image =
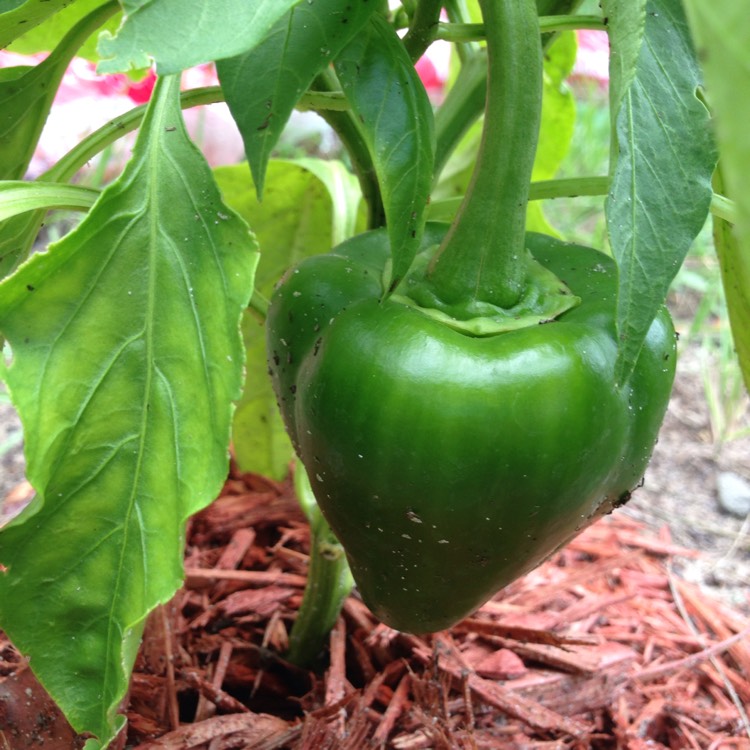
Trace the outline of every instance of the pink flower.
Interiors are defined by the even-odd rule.
[[[155,71],[149,70],[142,79],[136,81],[125,75],[97,75],[94,63],[76,57],[65,72],[27,174],[29,178],[37,177],[51,167],[68,151],[89,134],[112,119],[149,100],[156,80]],[[244,156],[241,139],[225,105],[217,104],[184,111],[189,133],[197,139],[208,160],[212,165],[238,162]],[[134,137],[132,134],[119,140],[112,148],[108,158],[105,178],[111,178],[119,172],[130,154]],[[186,71],[183,76],[183,88],[215,85],[217,81],[214,65],[208,64]],[[36,65],[45,58],[45,54],[26,56],[0,51],[0,67]]]
[[[606,88],[609,83],[609,40],[606,31],[590,30],[577,30],[578,52],[572,76],[574,78],[591,80]]]
[[[432,44],[424,55],[417,61],[415,68],[433,104],[438,104],[443,100],[445,86],[449,73],[451,45],[445,42],[439,41]]]

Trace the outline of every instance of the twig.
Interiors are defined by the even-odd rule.
[[[172,633],[171,626],[166,609],[167,605],[160,605],[159,610],[165,653],[167,684],[168,708],[169,721],[171,729],[177,729],[180,725],[175,676],[174,659],[174,655],[172,647]]]
[[[709,660],[714,656],[727,650],[736,643],[750,635],[750,626],[740,632],[698,653],[676,660],[671,661],[642,671],[632,676],[633,680],[646,681],[658,678],[681,670],[690,668],[704,661]]]
[[[273,584],[277,584],[303,588],[306,583],[306,577],[300,575],[273,571],[222,570],[211,568],[205,568],[185,567],[186,583],[187,587],[197,587],[206,582],[217,580],[228,580],[240,582],[250,585],[254,584],[261,586]]]
[[[408,703],[408,697],[411,686],[411,679],[408,673],[402,677],[376,730],[372,738],[373,742],[376,746],[384,747],[391,732],[396,722]]]
[[[339,617],[330,635],[330,666],[326,680],[325,701],[326,706],[338,703],[345,697],[346,673],[345,653],[346,645],[346,629],[344,619]],[[343,737],[345,726],[346,711],[342,708],[338,713],[334,725],[336,733],[339,737]]]
[[[598,638],[587,635],[559,635],[548,630],[514,625],[506,625],[501,621],[485,620],[473,617],[462,621],[452,628],[454,632],[465,632],[496,636],[511,639],[523,643],[543,644],[562,648],[566,646],[579,645],[591,645],[599,642]]]
[[[218,690],[221,690],[231,657],[233,650],[233,646],[231,642],[227,640],[222,642],[214,673],[211,682],[212,686]],[[214,738],[209,742],[208,750],[217,750],[219,743],[219,738]],[[215,711],[216,704],[212,702],[209,706],[212,711]],[[205,700],[205,696],[201,695],[201,698]]]
[[[439,639],[435,645],[436,652],[440,651],[443,658],[439,658],[438,665],[441,670],[460,680],[465,678],[469,687],[482,701],[499,709],[511,716],[521,720],[538,729],[563,731],[575,737],[582,738],[588,734],[588,729],[578,722],[567,718],[534,701],[524,698],[505,688],[498,683],[481,678],[473,672],[468,673],[462,665],[461,660],[450,644],[443,639]],[[415,654],[424,660],[424,654]]]
[[[204,696],[213,703],[222,711],[234,713],[248,713],[249,709],[241,702],[221,689],[216,687],[210,682],[197,673],[191,670],[183,670],[180,675],[190,686],[196,689]]]
[[[708,658],[721,677],[726,689],[734,704],[742,721],[746,733],[750,738],[750,719],[734,687],[725,672],[722,665],[711,652]],[[679,612],[690,629],[702,641],[702,635],[698,630],[688,612],[678,587],[672,570],[671,561],[667,565],[667,571],[670,589]],[[729,645],[728,641],[737,641],[750,633],[750,626],[734,636],[722,642]],[[700,653],[708,654],[712,648]],[[721,644],[717,644],[714,649]],[[694,657],[686,657],[690,659]]]

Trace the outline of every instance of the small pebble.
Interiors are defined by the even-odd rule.
[[[727,471],[718,473],[717,480],[718,501],[721,511],[742,518],[750,514],[750,482],[736,473]]]

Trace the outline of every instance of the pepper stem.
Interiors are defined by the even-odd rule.
[[[428,275],[430,283],[438,297],[450,304],[482,301],[507,309],[519,303],[527,284],[528,255],[525,249],[525,226],[529,189],[540,125],[542,92],[542,53],[538,18],[535,0],[480,0],[487,37],[488,69],[487,97],[482,139],[472,180],[456,219],[436,255]]]
[[[310,547],[310,562],[307,582],[302,602],[290,634],[289,649],[285,657],[290,662],[303,667],[311,666],[320,655],[343,606],[344,601],[352,589],[353,581],[344,551],[325,520],[315,500],[304,466],[297,460],[294,476],[294,483],[299,502],[310,523],[311,542]]]

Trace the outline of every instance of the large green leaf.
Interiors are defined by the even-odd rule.
[[[716,160],[707,109],[696,96],[700,75],[682,8],[678,0],[648,0],[644,35],[634,75],[616,114],[618,157],[606,205],[607,223],[612,249],[619,267],[618,328],[620,348],[616,372],[619,383],[626,380],[639,353],[647,331],[694,239],[705,223],[712,195],[710,179]]]
[[[744,5],[733,0],[716,0],[709,5],[695,0],[685,0],[685,6],[705,76],[710,104],[716,115],[715,124],[721,156],[721,176],[727,194],[736,201],[738,216],[734,232],[725,222],[717,221],[715,236],[720,258],[735,343],[743,370],[746,385],[750,390],[750,132],[747,127],[750,122],[750,43],[750,15]]]
[[[242,55],[218,61],[217,69],[230,111],[242,135],[248,160],[259,195],[263,192],[264,173],[271,153],[295,106],[318,74],[325,69],[347,43],[361,31],[374,9],[374,3],[352,3],[342,4],[341,0],[317,0],[311,3],[303,2],[293,8],[277,22],[261,43]]]
[[[264,201],[259,203],[246,165],[216,168],[215,175],[225,200],[253,226],[261,249],[261,258],[256,279],[258,290],[268,298],[282,273],[292,265],[307,256],[326,252],[355,231],[359,193],[357,180],[338,162],[305,159],[296,162],[272,160],[269,165]],[[264,331],[254,314],[248,311],[243,322],[243,334],[246,348],[248,377],[243,395],[237,405],[233,427],[233,443],[236,460],[243,469],[282,478],[287,472],[293,451],[279,414],[267,370]]]
[[[645,29],[647,0],[602,0],[601,5],[603,14],[607,21],[610,49],[609,72],[609,92],[611,112],[617,114],[620,110],[623,98],[629,90],[636,72],[636,68],[643,41]],[[611,123],[612,129],[612,170],[616,164],[618,143],[616,127],[616,118],[612,117]]]
[[[366,29],[345,48],[335,62],[335,68],[347,98],[356,114],[373,159],[382,194],[393,257],[391,290],[408,270],[421,241],[425,212],[432,184],[435,145],[434,120],[429,99],[409,57],[394,30],[380,15],[372,15]]]
[[[75,0],[75,2],[66,5],[62,10],[51,17],[38,26],[25,33],[10,45],[9,50],[22,54],[33,54],[39,52],[53,50],[66,33],[81,19],[109,0]],[[77,51],[77,56],[92,60],[97,60],[96,50],[97,38],[94,34]],[[117,28],[119,21],[115,18],[106,23],[106,28],[114,32]]]
[[[186,135],[179,106],[179,79],[161,79],[146,117],[132,159],[121,177],[104,191],[80,227],[45,252],[35,255],[0,285],[0,329],[11,345],[12,361],[3,372],[24,427],[28,476],[38,493],[36,501],[0,533],[0,562],[8,569],[0,575],[0,624],[20,649],[31,656],[31,666],[78,731],[89,731],[105,745],[123,721],[116,713],[126,689],[145,616],[154,606],[169,599],[181,582],[184,520],[216,497],[226,473],[232,402],[241,392],[243,352],[238,323],[250,295],[257,252],[245,222],[224,205],[207,164]]]
[[[101,73],[125,72],[149,67],[153,58],[160,74],[174,73],[192,66],[241,54],[259,44],[278,20],[301,0],[211,0],[210,4],[202,0],[146,0],[142,2],[124,2],[125,22],[114,37],[106,32],[100,38],[98,50],[103,59],[98,68]]]
[[[19,0],[1,0],[0,5],[0,49],[4,48],[11,42],[70,4],[70,0]]]
[[[113,0],[95,10],[76,24],[66,35],[55,49],[43,62],[32,68],[19,68],[17,76],[6,75],[0,82],[0,179],[19,179],[25,174],[52,105],[58,86],[69,63],[82,43],[110,17],[119,10],[117,3]]]

